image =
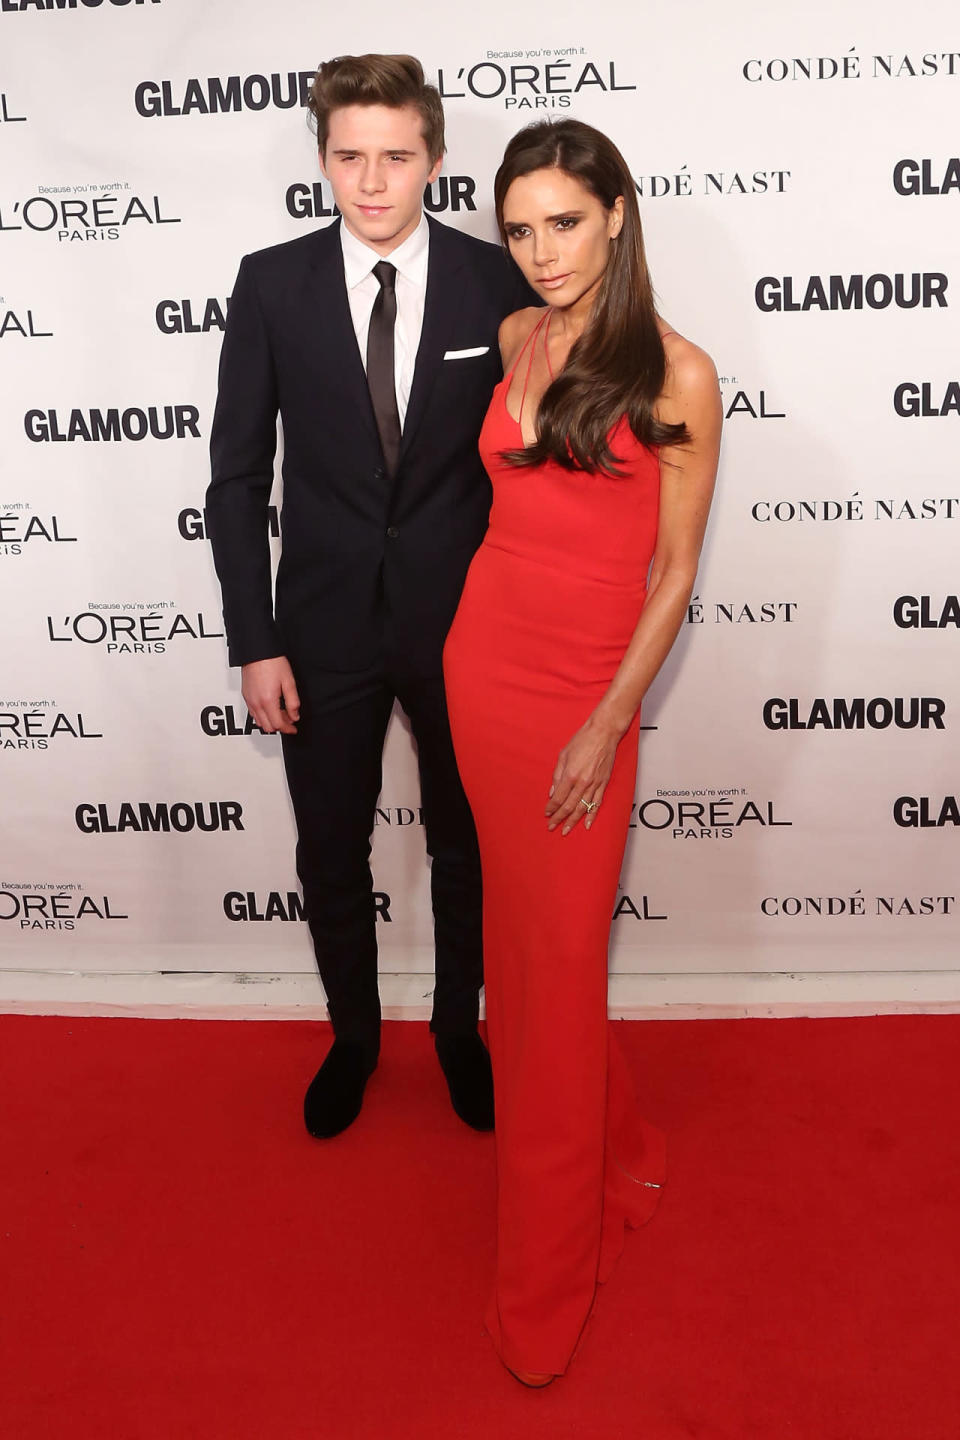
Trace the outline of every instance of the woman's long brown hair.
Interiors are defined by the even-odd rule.
[[[653,411],[664,385],[666,359],[658,327],[633,179],[619,150],[603,133],[579,121],[537,122],[523,129],[509,141],[494,183],[496,216],[503,244],[507,246],[503,214],[506,195],[514,180],[538,170],[556,168],[576,179],[608,210],[623,197],[623,222],[619,235],[610,242],[610,255],[587,326],[570,350],[564,369],[552,380],[541,400],[536,420],[537,440],[532,446],[502,452],[505,460],[519,466],[533,466],[552,459],[566,468],[619,475],[618,459],[610,449],[607,436],[624,415],[635,437],[647,447],[682,443],[690,439],[685,425],[659,422]]]

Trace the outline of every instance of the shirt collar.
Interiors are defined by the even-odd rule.
[[[352,289],[362,282],[380,260],[387,259],[405,279],[418,284],[425,284],[429,245],[429,228],[425,213],[421,213],[420,222],[411,235],[387,256],[382,256],[355,236],[344,223],[339,224],[346,282],[348,289]]]

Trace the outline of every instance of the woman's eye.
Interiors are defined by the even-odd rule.
[[[561,217],[556,223],[558,229],[565,230],[572,229],[578,222],[575,217]]]
[[[512,240],[524,238],[528,232],[527,227],[516,226],[508,229],[507,234],[508,239]]]

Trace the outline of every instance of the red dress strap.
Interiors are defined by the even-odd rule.
[[[521,396],[521,401],[518,419],[515,423],[522,429],[522,417],[536,345],[536,338],[545,322],[549,322],[553,310],[549,306],[531,328],[509,372],[505,375],[503,385],[504,405],[510,415],[506,403],[512,380],[528,346],[530,348]]]
[[[510,371],[506,374],[505,379],[509,382],[512,378],[528,346],[550,315],[550,308],[548,307],[529,331],[515,359]]]
[[[550,365],[547,344],[550,323],[552,319],[552,307],[550,307],[540,319],[528,339],[532,338],[521,398],[518,422],[522,431],[522,419],[532,366],[535,356],[537,337],[545,324],[544,342],[545,354],[551,378],[553,378],[553,371]]]

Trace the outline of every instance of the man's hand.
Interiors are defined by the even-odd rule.
[[[242,694],[249,712],[260,729],[266,733],[296,734],[300,710],[300,702],[292,670],[285,655],[253,662],[242,666]]]

